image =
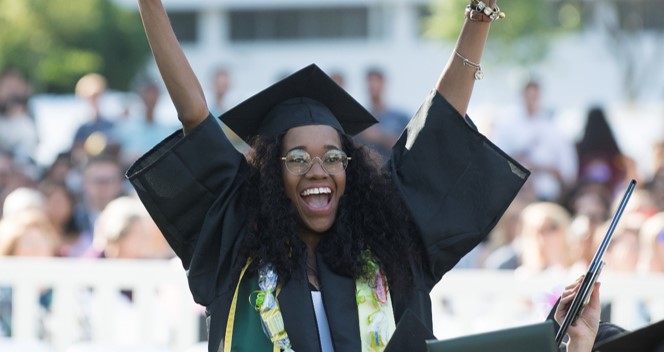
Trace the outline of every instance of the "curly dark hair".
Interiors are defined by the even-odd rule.
[[[397,293],[412,283],[411,265],[421,263],[421,244],[413,235],[414,225],[386,170],[378,168],[366,147],[357,146],[349,135],[340,134],[343,149],[352,159],[346,170],[346,188],[340,202],[334,227],[320,240],[318,251],[326,262],[336,273],[355,278],[368,278],[371,273],[367,271],[366,252],[370,254],[386,273],[390,287]],[[282,178],[281,148],[284,134],[274,137],[258,136],[252,143],[253,151],[248,160],[253,167],[245,188],[243,204],[248,210],[248,232],[242,242],[238,260],[235,264],[236,278],[249,257],[274,264],[281,282],[284,282],[305,265],[306,246],[296,233],[296,214],[293,204],[286,196]],[[253,261],[247,272],[255,272],[258,265],[257,261]]]

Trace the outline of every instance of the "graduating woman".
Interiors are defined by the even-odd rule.
[[[432,90],[400,138],[384,171],[376,170],[365,147],[355,145],[350,137],[376,122],[372,115],[313,64],[270,86],[219,117],[253,148],[248,158],[236,151],[223,133],[216,118],[209,114],[203,91],[177,41],[160,0],[138,0],[140,12],[156,62],[183,127],[137,161],[128,172],[129,179],[187,271],[189,285],[196,301],[207,309],[210,351],[382,351],[405,312],[411,312],[431,330],[432,324],[430,291],[442,276],[489,233],[530,173],[479,134],[465,114],[475,80],[482,77],[479,63],[491,22],[499,16],[497,6],[491,1],[483,12],[482,3],[472,0],[455,51]],[[595,336],[591,326],[571,328],[570,335],[580,348]],[[595,311],[585,310],[591,320]]]

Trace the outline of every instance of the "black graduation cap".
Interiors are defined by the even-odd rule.
[[[599,343],[594,347],[593,351],[604,352],[622,352],[626,351],[635,352],[664,352],[664,320],[631,332],[626,332],[613,337]]]
[[[354,135],[358,133],[377,122],[373,115],[336,83],[315,64],[311,64],[274,84],[237,105],[218,117],[242,139],[248,143],[255,135],[276,135],[293,127],[318,124],[331,126],[344,133]]]

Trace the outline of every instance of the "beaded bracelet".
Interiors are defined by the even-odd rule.
[[[480,0],[471,0],[471,4],[467,5],[465,13],[465,17],[472,21],[491,22],[496,20],[505,18],[506,14],[500,10],[500,9],[496,4],[494,8],[490,7]]]

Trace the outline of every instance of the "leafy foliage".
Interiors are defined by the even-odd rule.
[[[126,89],[137,71],[141,69],[149,52],[149,48],[137,13],[118,8],[108,0],[88,0],[82,1],[60,0],[0,0],[0,63],[0,68],[11,66],[19,69],[24,72],[40,91],[53,92],[71,92],[77,80],[86,73],[95,72],[105,75],[111,88]]]

